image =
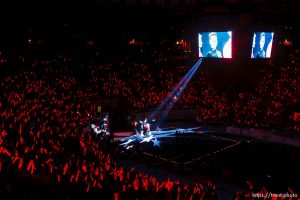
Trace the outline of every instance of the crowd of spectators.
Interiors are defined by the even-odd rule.
[[[95,107],[90,100],[95,94],[81,88],[69,67],[58,69],[45,66],[41,71],[19,71],[17,75],[5,77],[1,83],[1,103],[0,109],[1,119],[0,154],[1,197],[11,199],[21,198],[36,199],[51,199],[55,198],[72,199],[85,192],[90,192],[105,196],[109,199],[186,199],[204,197],[215,198],[215,186],[209,183],[207,188],[198,184],[194,186],[182,185],[176,180],[159,180],[154,177],[138,172],[134,168],[125,169],[117,163],[112,147],[97,139],[96,135],[91,132],[83,130],[87,122],[93,120]],[[116,80],[116,84],[121,83]]]
[[[52,184],[61,189],[60,195],[73,196],[62,188],[73,187],[78,192],[88,192],[92,191],[119,199],[216,199],[216,189],[214,184],[209,181],[205,186],[198,183],[193,186],[180,184],[177,180],[159,180],[154,177],[135,171],[134,168],[126,169],[119,165],[112,146],[105,146],[92,133],[83,131],[84,126],[95,117],[96,109],[92,99],[99,97],[121,96],[127,99],[134,111],[138,111],[156,107],[169,93],[190,68],[182,60],[189,58],[182,55],[174,56],[176,46],[171,46],[163,52],[157,50],[152,51],[153,61],[133,60],[128,54],[112,60],[104,59],[99,62],[92,62],[75,67],[68,58],[55,67],[53,62],[34,63],[31,67],[3,76],[0,91],[0,174],[2,179],[1,190],[9,199],[19,195],[15,183],[9,181],[14,177],[19,180],[22,176],[27,180],[39,181],[45,184]],[[269,65],[262,69],[260,78],[255,93],[241,92],[235,94],[217,93],[207,82],[204,71],[198,70],[186,89],[176,104],[174,108],[192,108],[198,110],[200,120],[213,120],[236,126],[281,128],[294,131],[299,134],[299,123],[293,123],[292,114],[288,110],[290,106],[299,103],[300,90],[299,49],[290,53],[289,59],[281,66]],[[27,195],[36,195],[32,188]]]
[[[296,50],[290,53],[290,58],[284,63],[273,65],[271,62],[262,68],[255,92],[240,91],[235,93],[218,93],[207,83],[207,79],[203,70],[198,70],[177,102],[174,108],[188,108],[197,109],[200,120],[212,120],[221,122],[227,125],[261,128],[271,128],[299,132],[299,123],[293,120],[293,115],[297,110],[290,109],[292,106],[299,104],[299,62],[298,57],[299,51]],[[102,95],[109,96],[122,96],[128,99],[136,112],[144,109],[155,108],[169,93],[185,74],[189,70],[189,66],[182,64],[181,59],[177,58],[162,57],[155,51],[153,54],[153,62],[132,62],[125,56],[122,60],[115,63],[106,63],[94,66],[90,66],[91,85],[93,85],[93,90]],[[176,61],[171,62],[172,59]]]

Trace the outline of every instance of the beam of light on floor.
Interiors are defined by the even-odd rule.
[[[204,130],[200,127],[194,127],[192,128],[185,128],[187,129],[181,128],[166,130],[150,131],[149,135],[143,136],[142,136],[138,134],[127,137],[121,139],[119,145],[127,149],[131,149],[138,143],[147,143],[152,142],[154,147],[160,147],[161,139],[166,138],[173,138],[187,134],[191,133],[196,134],[206,134],[215,131],[210,131]]]

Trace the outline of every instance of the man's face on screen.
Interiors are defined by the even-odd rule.
[[[261,36],[260,41],[260,49],[264,49],[263,48],[265,44],[265,36],[263,36],[265,35]]]
[[[215,35],[211,35],[210,37],[210,41],[209,42],[211,46],[212,49],[216,49],[218,41],[217,40],[217,36]]]

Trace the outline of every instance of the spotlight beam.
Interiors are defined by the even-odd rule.
[[[180,81],[175,87],[176,88],[172,89],[171,94],[175,92],[177,90],[178,90],[187,77],[189,77],[191,73],[192,73],[194,68],[198,65],[199,62],[200,64],[200,59],[188,72]],[[155,110],[150,116],[149,119],[153,118],[154,115],[161,111],[161,110],[167,103],[172,97],[172,95],[168,95]]]
[[[170,111],[174,106],[178,99],[181,95],[183,91],[196,71],[199,65],[193,70],[193,72],[182,85],[183,86],[179,88],[181,89],[175,94],[171,100],[172,101],[168,104],[167,105],[166,109],[162,111],[162,117],[160,119],[159,124],[160,126],[160,124],[166,117],[169,113]]]
[[[170,105],[170,100],[172,103],[172,100],[174,97],[173,93],[174,94],[175,92],[175,97],[180,96],[183,90],[186,86],[189,81],[196,71],[201,63],[202,63],[202,58],[200,58],[188,72],[179,82],[171,92],[161,103],[150,115],[149,118],[150,120],[156,117],[162,110],[166,105]]]
[[[175,87],[172,91],[170,95],[168,95],[154,112],[150,115],[150,119],[154,116],[158,114],[161,114],[158,125],[162,124],[161,123],[166,117],[170,111],[173,107],[176,102],[181,95],[183,91],[195,73],[200,65],[202,61],[202,58],[200,58],[196,63],[189,71],[180,81]]]

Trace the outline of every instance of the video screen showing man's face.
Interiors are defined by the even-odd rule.
[[[254,32],[252,36],[251,56],[251,58],[255,59],[256,58],[271,58],[272,47],[274,34],[273,32]]]
[[[198,43],[199,57],[223,58],[232,58],[232,34],[231,30],[226,32],[204,32],[198,33]]]

